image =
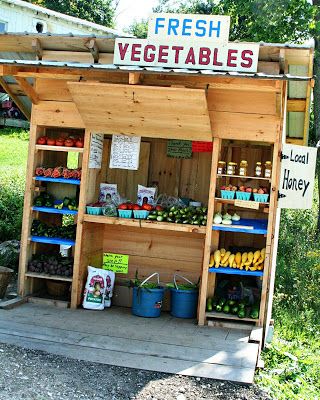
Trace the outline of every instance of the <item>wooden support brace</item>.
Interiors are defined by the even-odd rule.
[[[29,97],[33,104],[39,104],[39,99],[38,95],[31,84],[25,79],[20,77],[15,77],[16,80],[19,85],[26,95]]]
[[[98,63],[99,61],[99,49],[95,40],[93,39],[92,39],[87,42],[86,42],[85,46],[88,48],[91,53],[94,60],[94,63]]]
[[[134,85],[139,83],[140,82],[140,78],[141,74],[136,72],[132,73],[129,73],[129,84],[130,84]]]
[[[31,117],[31,112],[27,109],[23,103],[19,98],[19,97],[15,95],[12,91],[10,87],[1,76],[0,79],[0,84],[6,92],[12,99],[20,110],[25,116],[29,121]]]
[[[42,60],[43,52],[43,50],[39,39],[33,39],[32,42],[32,48],[36,55],[37,59],[38,60]]]

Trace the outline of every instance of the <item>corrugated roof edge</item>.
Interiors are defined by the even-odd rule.
[[[117,66],[113,64],[97,64],[83,63],[61,62],[19,60],[12,60],[0,59],[0,64],[9,65],[15,64],[21,66],[35,66],[78,69],[95,69],[113,71],[131,72],[136,71],[136,72],[157,73],[176,75],[187,75],[194,74],[192,75],[223,76],[263,79],[284,80],[309,81],[313,77],[303,76],[296,76],[288,74],[278,74],[252,73],[230,72],[209,70],[181,69],[154,67]]]

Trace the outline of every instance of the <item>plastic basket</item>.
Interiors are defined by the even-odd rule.
[[[248,192],[236,191],[236,199],[241,200],[247,201],[250,200],[251,194],[251,192]]]
[[[102,213],[102,207],[96,207],[90,206],[86,206],[86,208],[87,214],[94,215],[101,215]]]
[[[133,210],[133,212],[134,218],[141,219],[146,219],[148,217],[149,213],[149,211],[143,210]]]
[[[264,203],[268,202],[269,194],[262,194],[254,193],[253,195],[254,197],[254,201]]]
[[[221,190],[221,198],[223,199],[227,199],[231,200],[234,199],[235,195],[235,191],[233,191]]]
[[[131,218],[132,216],[132,210],[119,210],[118,208],[118,213],[120,218]]]
[[[186,290],[179,290],[178,286],[176,282],[176,278],[177,276],[187,281],[189,284],[194,284],[186,278],[180,275],[174,274],[174,280],[175,288],[170,289],[171,298],[170,302],[171,308],[171,315],[178,318],[195,318],[197,313],[198,295],[198,288]]]
[[[153,318],[160,317],[163,299],[164,293],[164,288],[160,286],[159,277],[159,273],[154,273],[144,280],[139,287],[133,287],[132,307],[132,311],[133,315],[142,317]],[[143,284],[155,275],[157,276],[158,288],[151,289],[147,288],[143,288]]]

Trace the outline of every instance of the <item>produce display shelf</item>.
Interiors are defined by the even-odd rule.
[[[223,177],[236,178],[240,178],[244,180],[261,180],[271,182],[271,178],[260,177],[252,176],[247,176],[235,175],[221,174],[217,174],[218,179],[219,178]]]
[[[265,219],[247,219],[241,218],[241,221],[232,221],[232,225],[214,224],[212,229],[215,230],[222,231],[235,232],[251,234],[258,234],[262,235],[267,234],[267,227],[268,221]]]
[[[213,318],[222,319],[239,321],[255,323],[259,320],[258,319],[246,318],[240,318],[236,315],[229,314],[221,312],[217,312],[214,311],[210,312],[206,312],[206,317],[209,318]]]
[[[79,185],[81,184],[81,180],[74,179],[56,178],[47,177],[41,176],[36,176],[34,179],[37,181],[42,181],[51,182],[68,184]]]
[[[78,211],[76,210],[70,210],[67,208],[57,209],[53,207],[45,207],[33,206],[32,209],[34,211],[42,212],[46,213],[59,214],[63,214],[74,215],[78,214]]]
[[[160,222],[148,220],[132,219],[114,217],[110,217],[98,215],[94,215],[84,214],[84,222],[101,223],[112,225],[121,225],[135,227],[140,228],[153,229],[182,232],[193,233],[205,234],[206,230],[206,226],[200,226],[185,224],[178,224],[166,222]]]
[[[216,267],[210,267],[209,270],[210,273],[224,274],[235,275],[252,276],[256,276],[260,277],[264,275],[263,271],[249,271],[237,269],[236,268],[224,267],[214,268]]]
[[[61,146],[57,146],[41,145],[37,144],[36,146],[36,150],[54,151],[65,152],[76,152],[83,153],[84,148],[71,147]]]
[[[69,245],[74,246],[75,244],[75,240],[59,238],[52,238],[44,236],[31,236],[30,240],[33,242],[44,243],[62,245]]]
[[[234,205],[234,204],[237,199],[225,199],[217,197],[216,196],[215,201],[221,203]],[[265,203],[261,202],[257,203],[262,207],[270,205],[269,204],[269,202]],[[251,200],[248,202],[252,203],[256,203],[258,202],[251,201]]]
[[[72,277],[68,277],[56,275],[52,275],[43,273],[27,272],[25,275],[28,277],[44,279],[47,279],[61,281],[72,282]]]

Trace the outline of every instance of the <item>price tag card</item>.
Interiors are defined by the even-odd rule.
[[[167,157],[188,159],[192,158],[192,141],[171,139],[172,140],[168,140],[167,145]]]
[[[253,209],[259,210],[259,202],[251,201],[239,200],[235,200],[234,205],[238,207]]]
[[[211,142],[197,141],[193,141],[192,144],[192,152],[212,152],[213,150],[213,143]]]
[[[111,148],[110,163],[109,167],[112,168],[132,170],[138,170],[139,168],[140,145],[141,141],[141,137],[136,136],[114,135],[113,134]]]
[[[104,253],[103,256],[103,269],[111,271],[113,271],[116,273],[121,273],[126,274],[128,273],[128,269],[129,257],[128,255],[109,253]]]
[[[89,166],[90,169],[100,169],[101,167],[102,158],[103,150],[103,145],[104,135],[102,134],[92,134],[91,139],[90,147]]]

